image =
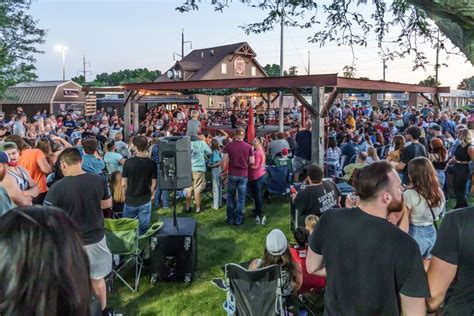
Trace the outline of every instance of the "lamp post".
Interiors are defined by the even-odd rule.
[[[63,81],[65,81],[65,58],[66,52],[68,49],[69,48],[63,45],[57,45],[55,49],[57,52],[61,52],[62,54],[62,65]]]

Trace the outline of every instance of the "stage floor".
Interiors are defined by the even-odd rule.
[[[258,137],[262,137],[272,133],[278,132],[279,130],[279,126],[277,125],[265,125],[265,127],[260,127],[256,129],[256,133]],[[207,126],[203,126],[202,129],[204,132],[208,131],[214,134],[216,130],[221,129],[227,132],[227,133],[231,133],[233,134],[235,129],[231,128],[231,127],[230,123],[229,125],[219,125]],[[296,132],[296,128],[289,126],[284,126],[284,131],[290,131],[295,130]],[[237,126],[239,127],[246,128],[245,124],[244,126]]]

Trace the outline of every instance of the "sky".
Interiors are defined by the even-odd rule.
[[[33,2],[29,13],[39,21],[39,27],[48,30],[46,43],[40,46],[44,54],[38,55],[36,64],[39,80],[57,80],[62,78],[62,56],[54,49],[58,44],[68,46],[66,54],[66,79],[79,75],[78,70],[82,70],[82,62],[84,54],[90,63],[88,78],[94,78],[97,74],[125,69],[144,68],[166,71],[174,64],[173,53],[181,53],[181,32],[184,28],[185,40],[192,41],[192,49],[203,48],[247,41],[256,53],[258,61],[261,65],[279,63],[280,28],[266,33],[248,35],[239,27],[247,23],[260,22],[265,16],[265,12],[235,2],[222,13],[214,11],[209,0],[203,0],[199,11],[180,13],[174,9],[185,0],[38,0]],[[336,73],[342,74],[344,66],[352,64],[351,48],[332,44],[322,48],[318,44],[308,43],[307,38],[316,32],[317,28],[307,29],[285,28],[284,45],[284,69],[296,65],[299,74],[306,74],[309,50],[311,74]],[[368,77],[375,80],[382,79],[382,61],[378,53],[376,39],[369,39],[367,48],[355,48],[356,77]],[[442,86],[450,86],[454,89],[462,79],[474,75],[474,67],[461,56],[448,56],[443,51],[440,55],[440,62],[449,65],[440,69],[439,76]],[[412,71],[413,64],[410,58],[387,61],[386,80],[411,83],[416,83],[434,73],[434,67]],[[426,53],[434,66],[435,60],[435,50],[426,46]],[[190,47],[187,43],[185,54],[190,53]],[[387,38],[392,38],[398,34],[392,33]],[[362,8],[366,15],[368,7]]]

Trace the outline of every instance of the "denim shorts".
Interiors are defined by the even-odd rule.
[[[419,246],[422,257],[431,258],[431,254],[430,253],[435,243],[437,235],[434,225],[424,226],[418,226],[411,224],[409,226],[409,235],[416,241]]]

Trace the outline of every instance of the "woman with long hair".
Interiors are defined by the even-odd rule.
[[[110,174],[110,182],[109,186],[112,198],[112,211],[115,217],[116,217],[117,214],[122,214],[123,210],[123,206],[125,201],[125,197],[123,193],[122,186],[122,175],[120,171],[115,171]]]
[[[90,305],[92,294],[89,278],[89,263],[78,234],[73,224],[64,211],[53,207],[35,206],[31,207],[18,207],[5,214],[0,222],[0,255],[2,259],[0,263],[0,315],[16,315],[59,316],[63,315],[80,316],[101,314],[99,305],[95,306],[96,310],[92,311]]]
[[[266,159],[264,150],[260,139],[255,138],[253,142],[255,162],[250,166],[248,174],[248,189],[250,194],[254,200],[255,204],[256,220],[257,225],[265,225],[266,221],[266,217],[263,213],[263,186],[266,181],[266,172],[265,165]]]
[[[43,152],[47,160],[50,165],[53,165],[53,154],[50,140],[44,137],[37,139],[35,147]]]
[[[387,157],[387,161],[391,162],[392,164],[401,162],[400,161],[400,157],[402,152],[403,152],[405,145],[405,139],[402,135],[397,135],[393,137],[393,150],[388,153]]]
[[[220,208],[222,203],[222,179],[221,175],[222,171],[222,160],[223,156],[219,145],[219,141],[215,138],[211,140],[211,150],[212,152],[209,159],[208,164],[211,169],[212,181],[212,186],[213,200],[212,207],[216,210]]]
[[[470,176],[471,172],[470,168],[469,163],[474,160],[474,147],[472,144],[472,136],[470,131],[466,128],[460,128],[457,133],[457,137],[460,143],[454,151],[454,158],[451,160],[454,164],[453,168],[454,178],[454,190],[456,197],[456,204],[454,208],[458,208],[467,207],[468,205],[466,197],[466,184]]]
[[[327,173],[328,177],[335,176],[336,176],[337,171],[340,167],[340,159],[342,154],[341,150],[337,145],[336,138],[332,137],[329,137],[328,142],[328,147],[325,153],[326,157],[326,163],[328,167]]]
[[[381,132],[377,132],[375,135],[375,140],[374,147],[377,148],[384,147],[385,145],[385,139],[382,133]]]
[[[439,138],[435,137],[430,141],[431,153],[429,154],[429,158],[432,163],[437,175],[439,183],[441,188],[443,188],[445,183],[445,172],[448,161],[448,152],[444,145],[443,141]]]
[[[378,157],[376,149],[374,147],[370,146],[367,151],[367,157],[366,162],[367,164],[371,164],[375,162],[380,161],[380,158]]]
[[[426,258],[430,258],[430,253],[436,240],[436,236],[435,221],[444,209],[445,205],[445,198],[439,184],[435,170],[431,162],[426,157],[419,157],[410,161],[408,165],[408,176],[410,181],[409,185],[403,194],[404,201],[408,215],[409,221],[409,233],[419,245],[422,257]]]
[[[282,231],[278,229],[274,229],[266,236],[266,246],[265,246],[263,259],[256,259],[252,261],[249,267],[249,270],[254,270],[275,264],[277,264],[281,267],[283,283],[282,287],[284,296],[297,293],[296,292],[300,289],[303,282],[303,273],[300,265],[292,261],[290,250],[286,237]]]

